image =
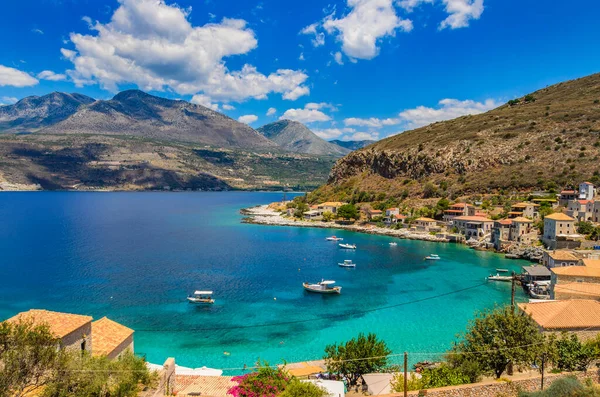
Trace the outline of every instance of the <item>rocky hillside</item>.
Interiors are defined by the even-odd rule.
[[[326,198],[350,199],[355,195],[361,195],[363,201],[387,198],[393,199],[439,197],[455,198],[460,196],[487,193],[521,191],[536,189],[559,189],[589,179],[600,183],[600,73],[586,77],[553,85],[512,101],[486,113],[437,123],[390,137],[340,159],[333,168],[327,184],[314,193],[314,200]]]
[[[376,142],[377,141],[371,140],[349,141],[335,140],[333,140],[329,142],[353,151],[363,148]]]
[[[319,137],[301,123],[295,121],[285,120],[281,120],[258,128],[258,132],[274,142],[284,149],[296,153],[301,153],[319,155],[335,156],[340,157],[350,152],[350,150],[326,141]]]

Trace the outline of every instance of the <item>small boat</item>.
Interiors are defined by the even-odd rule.
[[[389,245],[392,246],[397,246],[397,243],[395,242],[390,242]]]
[[[343,243],[339,244],[339,247],[346,249],[356,249],[356,245],[354,244],[346,244]]]
[[[487,277],[487,280],[490,281],[496,281],[507,282],[511,282],[513,278],[512,276],[502,276],[499,274],[495,274],[497,275],[491,275]]]
[[[326,240],[331,241],[343,241],[343,238],[341,238],[334,236],[330,236],[332,237],[327,237]]]
[[[356,266],[356,264],[351,261],[353,260],[344,260],[344,262],[343,263],[339,263],[337,264],[341,267],[350,268],[355,268]]]
[[[510,271],[508,269],[496,268],[498,269],[494,269],[499,273],[506,273]]]
[[[342,287],[334,285],[336,281],[328,280],[323,280],[317,283],[312,283],[303,282],[303,286],[306,291],[311,292],[325,294],[340,294]]]
[[[213,291],[195,291],[193,295],[188,296],[187,299],[190,303],[201,304],[214,304],[215,300],[212,297]]]
[[[439,260],[442,259],[438,256],[440,255],[435,254],[430,254],[429,256],[425,257],[425,260]]]

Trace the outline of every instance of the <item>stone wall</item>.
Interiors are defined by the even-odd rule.
[[[68,350],[75,351],[81,351],[83,346],[82,344],[85,342],[85,350],[91,354],[92,348],[92,331],[91,320],[90,322],[81,327],[60,339],[63,347]]]
[[[523,379],[507,382],[498,381],[432,389],[424,391],[414,391],[408,392],[408,396],[414,397],[418,396],[437,397],[517,397],[520,391],[536,391],[541,389],[541,377]],[[589,377],[595,382],[600,382],[600,375],[598,371],[589,371],[586,373],[572,373],[579,379],[583,381]],[[544,384],[546,389],[553,381],[567,375],[563,374],[546,374]],[[404,393],[395,393],[379,397],[402,397]]]
[[[133,354],[134,350],[133,337],[133,333],[111,352],[108,354],[108,358],[112,359],[116,359],[117,358],[126,351],[130,350]]]

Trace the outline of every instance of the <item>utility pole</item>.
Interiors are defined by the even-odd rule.
[[[516,276],[514,270],[512,274],[511,287],[511,306],[514,312],[515,304],[515,299],[516,281]]]
[[[407,397],[408,395],[408,389],[407,391],[408,385],[408,373],[407,369],[408,365],[408,357],[407,352],[404,352],[404,397]]]
[[[542,354],[541,363],[541,390],[544,390],[544,377],[545,365],[546,353],[544,353]]]

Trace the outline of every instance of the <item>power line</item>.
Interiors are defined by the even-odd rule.
[[[437,295],[391,305],[370,309],[360,310],[352,313],[332,315],[325,317],[289,321],[283,322],[259,324],[222,327],[198,328],[192,328],[175,330],[141,329],[135,330],[138,332],[184,332],[207,331],[222,331],[239,329],[258,328],[285,325],[290,325],[324,320],[339,319],[347,317],[353,317],[358,315],[390,309],[431,300],[471,290],[488,284],[487,282]]]

